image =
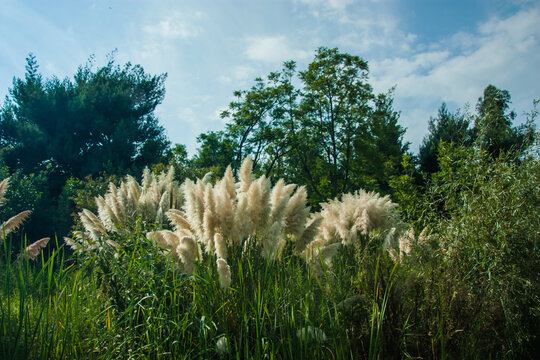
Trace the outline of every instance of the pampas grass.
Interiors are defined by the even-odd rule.
[[[30,216],[31,212],[30,210],[26,210],[12,217],[3,223],[2,224],[2,229],[3,236],[6,236],[13,231],[19,228],[26,219]]]
[[[176,233],[196,239],[205,254],[214,254],[226,263],[228,255],[226,247],[234,244],[245,247],[248,242],[253,241],[260,247],[264,256],[272,261],[281,260],[281,254],[288,241],[300,241],[301,249],[314,238],[321,221],[317,220],[306,226],[309,215],[309,208],[307,204],[307,194],[304,186],[296,189],[296,185],[286,185],[283,180],[278,181],[274,187],[266,177],[255,178],[252,173],[252,163],[249,157],[244,160],[239,173],[239,181],[235,184],[230,165],[226,170],[223,178],[216,181],[215,185],[202,180],[192,181],[188,180],[183,184],[184,198],[183,211],[169,210],[166,215],[174,226]],[[221,274],[225,266],[220,262]]]
[[[230,286],[231,282],[231,276],[230,267],[227,263],[225,259],[221,258],[218,258],[216,262],[220,280],[221,288],[226,288]]]
[[[341,200],[335,199],[321,205],[322,211],[314,216],[322,218],[320,228],[312,242],[302,239],[297,249],[298,253],[303,250],[303,256],[310,264],[319,264],[321,258],[326,265],[331,266],[331,259],[341,246],[349,246],[357,244],[364,246],[366,239],[374,231],[383,231],[402,226],[396,212],[397,204],[393,203],[388,196],[381,197],[378,193],[359,190],[359,191],[342,195]],[[316,273],[320,273],[320,269],[316,268]]]
[[[0,206],[4,204],[6,200],[4,196],[7,189],[9,185],[9,183],[10,177],[6,178],[0,182]]]
[[[85,208],[78,214],[85,231],[75,232],[73,238],[66,240],[66,244],[74,249],[85,250],[93,250],[108,245],[117,248],[121,245],[109,239],[114,235],[127,236],[138,220],[145,224],[155,224],[159,227],[163,227],[166,212],[171,209],[177,209],[183,204],[183,193],[179,185],[174,179],[174,169],[172,165],[167,172],[155,175],[145,168],[140,186],[133,177],[129,176],[117,187],[111,182],[106,194],[95,198],[98,210],[96,215]],[[163,242],[163,238],[159,239]]]
[[[1,226],[2,236],[6,236],[13,231],[19,228],[26,219],[30,216],[31,212],[30,210],[25,210],[3,222]],[[4,204],[6,200],[5,198],[5,194],[8,188],[10,178],[8,177],[0,182],[0,206]]]
[[[44,247],[47,245],[50,239],[51,238],[47,237],[39,240],[26,247],[19,255],[19,258],[24,259],[26,258],[32,261],[36,260],[39,255]]]

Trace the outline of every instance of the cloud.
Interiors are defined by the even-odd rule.
[[[144,31],[149,34],[154,35],[166,40],[183,39],[194,37],[198,35],[200,31],[200,29],[190,23],[189,19],[179,13],[166,16],[165,18],[154,24],[148,24],[143,27]],[[192,17],[196,19],[202,17],[202,13],[198,12]]]
[[[353,2],[353,0],[295,0],[295,2],[299,2],[307,5],[320,7],[321,6],[322,6],[328,9],[340,10],[344,10],[347,6]]]
[[[530,70],[535,69],[540,62],[540,6],[524,9],[506,18],[493,18],[477,27],[476,31],[465,33],[458,33],[448,38],[427,46],[428,51],[421,51],[410,57],[396,57],[370,62],[372,83],[376,91],[383,92],[397,83],[396,98],[396,105],[402,112],[402,121],[408,128],[408,137],[416,142],[421,138],[417,115],[425,114],[435,115],[438,107],[444,101],[464,105],[468,103],[473,105],[489,83],[501,88],[509,90],[514,101],[513,106],[520,113],[530,109],[533,98],[540,98],[540,72]],[[421,121],[425,124],[430,117],[426,117]]]
[[[303,60],[309,58],[311,55],[311,51],[307,51],[290,45],[288,39],[284,36],[265,36],[261,37],[252,37],[248,38],[248,46],[245,52],[249,59],[257,61],[272,62],[281,62],[289,60]]]
[[[236,80],[242,81],[249,80],[256,75],[253,75],[256,73],[255,69],[249,66],[237,66],[233,68],[232,73],[232,74]]]

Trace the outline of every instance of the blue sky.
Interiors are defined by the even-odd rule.
[[[488,83],[510,91],[513,108],[519,116],[516,122],[525,121],[524,113],[531,111],[533,99],[540,99],[540,1],[510,0],[425,0],[409,1],[387,0],[209,0],[157,1],[97,0],[58,1],[0,0],[0,97],[6,97],[14,76],[24,77],[26,55],[31,52],[36,56],[43,75],[63,78],[74,74],[78,66],[85,63],[92,53],[98,66],[106,64],[106,55],[117,48],[116,61],[140,64],[151,74],[168,73],[165,101],[158,107],[157,114],[171,142],[186,144],[191,154],[195,152],[197,135],[208,130],[221,130],[225,125],[218,115],[232,99],[233,90],[250,88],[254,78],[280,69],[283,61],[296,60],[300,69],[307,68],[318,46],[335,47],[368,60],[370,68],[370,81],[376,92],[385,92],[396,84],[395,109],[401,112],[400,124],[408,129],[404,139],[412,143],[411,150],[416,151],[426,131],[429,118],[435,115],[442,102],[447,102],[451,110],[468,106],[472,113],[478,98]]]

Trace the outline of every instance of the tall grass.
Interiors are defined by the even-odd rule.
[[[309,253],[299,253],[296,241],[303,235],[280,234],[285,241],[279,256],[268,256],[264,231],[246,231],[242,241],[220,242],[219,236],[206,237],[220,246],[219,251],[205,251],[203,247],[194,246],[193,267],[188,271],[170,248],[159,248],[147,235],[169,225],[152,221],[141,216],[130,223],[122,223],[122,231],[109,231],[106,237],[96,237],[74,253],[57,243],[53,250],[46,248],[34,262],[29,256],[14,257],[12,245],[16,239],[3,236],[0,263],[0,359],[375,359],[522,358],[530,355],[538,342],[538,326],[540,322],[538,234],[537,216],[540,202],[538,163],[487,165],[477,161],[464,178],[472,183],[445,204],[445,212],[424,221],[431,226],[416,238],[412,230],[404,232],[406,225],[389,216],[380,227],[366,205],[379,203],[390,209],[394,207],[387,198],[362,193],[347,197],[349,211],[340,211],[339,200],[331,202],[333,216],[340,221],[336,227],[327,220],[321,222],[328,236],[316,236]],[[211,199],[211,185],[201,183],[206,199]],[[230,278],[223,281],[223,253]],[[268,183],[253,181],[256,186],[269,187]],[[303,232],[309,226],[302,220]],[[104,246],[105,242],[120,246]]]

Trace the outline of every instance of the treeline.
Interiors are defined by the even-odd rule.
[[[84,208],[93,208],[93,197],[105,192],[110,181],[117,182],[128,173],[139,177],[144,166],[159,170],[173,164],[179,181],[200,176],[210,171],[220,176],[230,163],[235,173],[244,157],[251,156],[256,174],[307,186],[310,206],[317,208],[320,202],[360,189],[372,190],[390,195],[401,204],[404,212],[418,202],[432,176],[440,171],[439,150],[442,144],[451,143],[471,149],[484,149],[494,157],[511,152],[517,160],[535,140],[534,119],[519,127],[512,126],[515,115],[510,109],[510,94],[489,84],[478,101],[476,114],[450,113],[443,103],[437,116],[428,121],[429,131],[416,155],[403,140],[405,130],[399,123],[399,112],[393,108],[393,91],[376,95],[369,83],[367,62],[359,57],[343,53],[336,49],[320,48],[306,70],[298,71],[293,61],[285,62],[281,70],[257,79],[251,89],[235,91],[235,99],[221,115],[227,122],[225,130],[205,132],[198,137],[199,149],[190,159],[184,145],[171,146],[153,111],[164,99],[166,74],[148,75],[140,65],[117,65],[112,56],[106,65],[96,69],[92,59],[78,70],[72,79],[42,78],[35,55],[28,55],[25,79],[15,79],[0,113],[0,147],[1,177],[12,176],[8,204],[2,208],[2,219],[28,208],[35,212],[23,231],[32,239],[48,236],[61,238],[71,230],[77,212]]]

